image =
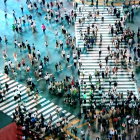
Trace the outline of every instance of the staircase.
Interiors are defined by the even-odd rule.
[[[104,104],[105,105],[115,105],[115,100],[116,100],[121,103],[121,102],[127,98],[127,92],[128,90],[133,92],[136,97],[138,97],[138,94],[136,85],[135,81],[131,79],[131,74],[133,70],[133,65],[128,64],[129,68],[127,70],[126,67],[121,67],[121,61],[119,60],[116,64],[114,58],[112,59],[109,57],[107,66],[106,64],[105,57],[109,55],[112,50],[112,52],[116,51],[116,49],[113,40],[115,36],[115,34],[112,35],[110,32],[109,25],[114,26],[115,28],[115,24],[116,20],[120,20],[120,18],[124,16],[123,15],[122,7],[116,7],[120,12],[120,17],[118,18],[114,15],[107,11],[111,11],[111,7],[98,7],[98,9],[97,10],[94,6],[84,5],[86,6],[80,5],[79,5],[76,11],[77,15],[75,26],[76,38],[76,44],[77,48],[81,48],[81,54],[79,60],[79,62],[83,65],[79,66],[80,73],[80,77],[79,79],[81,84],[80,91],[80,96],[83,101],[82,102],[82,106],[88,107],[92,105],[96,102],[96,105]],[[86,46],[85,47],[84,34],[87,34],[87,27],[90,26],[90,33],[89,36],[93,35],[92,34],[92,28],[91,26],[94,24],[93,28],[96,33],[96,25],[98,29],[96,36],[96,40],[95,38],[93,45]],[[103,72],[108,69],[112,70],[112,69],[117,66],[118,68],[117,74],[113,74],[113,71],[109,72],[108,76],[104,78],[102,78],[102,72]],[[115,93],[114,95],[113,93],[115,99],[113,102],[109,99],[111,98],[110,93],[112,94],[114,89]],[[119,48],[119,50],[126,48],[126,44],[122,43]],[[91,84],[93,84],[96,88],[95,92],[91,91]],[[98,71],[100,75],[97,77],[95,77],[95,73],[96,69]],[[96,16],[96,20],[94,14],[95,12],[100,14]],[[129,49],[127,49],[127,56],[129,56]],[[117,82],[117,86],[115,89],[114,83]],[[115,37],[121,37],[121,34],[119,34]],[[79,23],[79,18],[83,22]],[[110,51],[108,51],[108,46],[110,46]],[[101,55],[99,57],[99,51],[101,51]],[[100,68],[100,62],[102,66],[101,70]],[[93,96],[92,100],[91,98],[91,92]],[[120,96],[124,98],[119,98]],[[100,78],[100,83],[99,81]],[[101,87],[100,89],[98,88]]]

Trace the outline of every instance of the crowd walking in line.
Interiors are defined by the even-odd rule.
[[[15,38],[13,43],[15,48],[15,52],[13,54],[13,59],[10,59],[5,48],[3,51],[3,57],[5,61],[4,68],[4,72],[8,75],[12,75],[15,80],[20,74],[20,77],[23,73],[27,75],[27,82],[33,74],[37,81],[44,79],[48,87],[49,92],[53,94],[62,94],[65,92],[69,92],[65,95],[66,97],[65,102],[73,103],[73,99],[68,100],[70,96],[77,96],[78,90],[79,85],[76,78],[67,75],[60,81],[56,81],[57,74],[63,72],[64,68],[70,69],[74,68],[76,72],[78,72],[77,67],[78,63],[78,59],[80,52],[75,46],[75,37],[71,35],[67,29],[66,30],[65,24],[68,24],[68,26],[73,26],[76,16],[74,9],[69,12],[66,11],[63,6],[63,2],[47,2],[43,1],[37,2],[27,1],[27,7],[31,14],[24,14],[23,5],[21,8],[22,16],[17,18],[16,13],[13,9],[13,14],[14,22],[12,25],[12,29],[14,34],[21,35],[29,29],[34,33],[41,28],[44,34],[46,34],[46,30],[53,24],[57,24],[60,28],[60,33],[56,30],[55,34],[56,42],[54,47],[59,54],[62,60],[56,63],[52,67],[51,63],[50,56],[47,55],[43,56],[40,51],[41,50],[36,49],[36,45],[34,43],[30,44],[26,39],[21,41]],[[36,27],[36,22],[33,15],[32,16],[33,12],[38,13],[40,17],[43,15],[37,11],[46,12],[44,19],[46,23],[42,23],[41,27],[39,28]],[[9,42],[8,38],[5,34],[3,40],[1,36],[1,41],[2,45],[7,45]],[[51,46],[51,44],[48,44],[48,40],[44,41],[44,46],[47,48]],[[51,66],[54,70],[51,73],[46,70]],[[34,90],[35,85],[33,80],[30,90]],[[64,39],[59,38],[60,34],[63,34]],[[23,53],[25,57],[22,58],[20,57]],[[70,50],[67,53],[66,49]]]
[[[123,89],[128,86],[131,88],[131,84],[126,82],[126,86],[121,80],[120,75],[123,80],[124,71],[128,73],[124,80],[127,76],[129,81],[135,81],[135,75],[133,71],[134,66],[138,64],[140,59],[139,52],[139,27],[136,33],[128,27],[126,27],[126,23],[134,20],[134,14],[138,6],[133,6],[125,9],[125,5],[122,12],[121,8],[116,7],[112,2],[111,6],[103,7],[93,6],[93,8],[83,3],[83,5],[77,6],[77,13],[76,32],[77,46],[82,49],[81,51],[80,60],[81,64],[80,71],[80,78],[81,92],[82,94],[80,103],[83,111],[82,113],[85,114],[85,117],[90,124],[91,120],[96,118],[100,127],[100,131],[106,132],[106,138],[111,139],[126,139],[126,131],[130,128],[128,123],[127,117],[131,120],[132,127],[134,129],[135,123],[139,124],[138,116],[140,107],[139,96],[138,92],[132,89]],[[109,113],[115,110],[115,113],[122,108],[125,110],[124,114],[113,118],[113,115]],[[110,126],[109,121],[111,121],[113,125],[113,130],[110,130]],[[137,134],[133,134],[132,139],[138,139]],[[122,122],[120,125],[115,126],[116,121],[118,125],[118,120]],[[96,110],[103,110],[98,114],[96,114]],[[124,16],[121,16],[123,11],[124,13]],[[116,18],[114,19],[110,19],[111,17]],[[134,111],[136,108],[137,113]],[[85,135],[81,134],[84,135],[83,139],[85,139]],[[106,31],[101,31],[104,29]],[[134,112],[132,113],[132,109]],[[114,23],[112,21],[114,20]]]
[[[22,137],[22,139],[27,139],[29,137],[36,140],[41,140],[46,136],[55,135],[55,137],[59,137],[57,136],[64,138],[66,137],[63,129],[65,125],[67,125],[69,122],[68,118],[64,116],[64,115],[60,113],[59,108],[56,108],[57,115],[59,116],[59,122],[58,120],[56,124],[53,124],[52,118],[54,117],[50,114],[48,122],[46,122],[44,117],[43,114],[38,113],[37,109],[34,114],[33,112],[32,114],[32,110],[27,110],[25,105],[24,104],[20,104],[15,110],[15,112],[13,114],[13,119],[16,123],[19,126],[23,126],[21,127],[23,134],[20,136],[16,136],[18,137]]]
[[[129,90],[127,91],[125,99],[123,92],[116,92],[120,85],[116,79],[114,82],[113,78],[117,79],[120,71],[124,69],[128,72],[129,81],[135,81],[135,74],[133,70],[133,66],[139,64],[140,58],[140,28],[135,32],[128,27],[126,29],[126,22],[130,22],[134,20],[135,12],[139,7],[139,5],[134,5],[125,9],[125,5],[123,5],[124,15],[125,16],[121,17],[121,10],[114,6],[113,1],[109,7],[107,0],[105,9],[108,15],[112,15],[117,19],[113,25],[109,24],[108,27],[109,33],[112,38],[111,46],[109,43],[106,52],[106,57],[102,60],[103,53],[102,48],[104,42],[104,38],[103,34],[99,33],[99,26],[95,23],[99,21],[99,17],[101,17],[99,24],[105,22],[104,14],[100,12],[97,0],[95,6],[93,6],[93,12],[88,13],[87,18],[82,12],[87,9],[83,0],[81,7],[77,2],[73,2],[73,8],[69,10],[65,9],[63,1],[53,1],[37,0],[39,1],[26,0],[26,8],[22,5],[19,6],[21,13],[21,17],[13,8],[12,13],[14,21],[12,24],[12,30],[14,35],[14,39],[12,44],[14,52],[12,57],[7,52],[11,41],[7,35],[1,36],[0,34],[0,43],[3,48],[2,54],[4,61],[4,71],[6,77],[10,77],[16,80],[20,77],[20,78],[25,76],[28,98],[33,94],[35,103],[37,104],[40,92],[37,86],[39,81],[43,80],[47,88],[48,94],[52,94],[60,97],[64,97],[64,103],[75,107],[80,104],[80,109],[84,110],[80,113],[80,117],[83,112],[85,119],[88,123],[89,135],[94,125],[98,125],[98,129],[106,135],[106,139],[125,140],[129,132],[135,128],[136,132],[132,137],[133,140],[138,140],[138,133],[140,109],[140,103],[138,98],[133,91]],[[71,139],[69,135],[66,135],[63,129],[65,125],[68,125],[69,121],[64,115],[59,113],[59,108],[56,108],[57,115],[61,119],[54,125],[52,119],[53,116],[50,114],[48,122],[45,122],[44,116],[36,110],[35,113],[27,109],[22,99],[20,88],[17,85],[16,91],[15,89],[13,99],[17,102],[18,106],[13,114],[13,119],[17,124],[22,126],[24,136],[23,139],[29,136],[34,139],[42,139],[46,136],[51,135],[57,137],[59,136],[63,139]],[[55,57],[55,54],[47,55],[42,55],[41,51],[37,48],[35,43],[31,43],[27,40],[19,40],[18,36],[22,37],[27,32],[32,32],[33,35],[37,33],[41,30],[42,32],[42,36],[46,36],[49,31],[53,29],[52,24],[58,25],[54,32],[55,39],[54,42],[55,45],[49,44],[49,40],[45,39],[43,47],[47,50],[48,48],[52,47],[59,56],[60,60],[54,64],[51,57]],[[90,48],[94,48],[95,45],[99,46],[98,51],[98,56],[99,60],[98,67],[93,73],[86,74],[83,63],[80,58],[81,54],[87,53]],[[83,32],[82,28],[79,32],[80,36],[79,37],[85,47],[81,48],[77,44],[75,35],[72,34],[69,28],[73,28],[76,23],[77,11],[82,16],[78,20],[78,25],[83,26],[93,18],[94,22],[86,27]],[[5,103],[7,94],[9,93],[9,86],[8,82],[2,83],[0,81],[0,101]],[[85,134],[81,129],[80,133],[75,126],[71,131],[76,137],[79,132],[81,139],[85,140]],[[43,17],[44,21],[38,28],[35,16],[39,17]],[[70,75],[64,74],[65,69],[75,73]],[[8,15],[6,10],[4,16],[6,22],[8,19]],[[90,89],[89,93],[90,97],[87,102],[87,90]],[[84,80],[86,76],[90,84],[88,85]],[[100,103],[96,99],[96,93],[100,98]],[[81,104],[87,104],[88,102],[91,106],[85,107]],[[110,88],[106,92],[103,90],[106,86]],[[59,74],[63,74],[63,77],[59,80]],[[4,0],[4,3],[7,8],[7,0]],[[109,79],[106,83],[102,83],[105,79]],[[97,83],[92,83],[93,79],[95,79]],[[28,9],[29,15],[24,11]],[[111,130],[110,129],[111,123],[113,126]],[[84,90],[80,94],[80,89]],[[92,120],[94,120],[94,123],[92,127]],[[111,49],[113,45],[115,49]],[[96,137],[96,139],[100,139],[100,137]]]
[[[26,0],[28,11],[26,15],[27,10],[24,5],[20,5],[21,12],[20,17],[14,8],[12,11],[12,14],[14,21],[12,25],[13,37],[14,39],[12,44],[14,52],[12,59],[8,52],[8,47],[10,46],[11,42],[10,38],[6,35],[0,37],[0,42],[3,49],[2,53],[4,61],[4,68],[5,78],[12,78],[15,80],[21,79],[23,78],[26,82],[27,92],[29,100],[33,95],[34,104],[38,105],[39,100],[40,96],[40,92],[37,87],[39,80],[45,81],[48,93],[63,97],[64,97],[64,103],[75,106],[78,100],[79,85],[78,80],[75,76],[64,75],[61,79],[57,80],[60,73],[67,69],[70,71],[74,70],[77,74],[78,68],[77,70],[79,50],[75,46],[75,37],[70,32],[67,28],[69,27],[73,27],[75,21],[76,15],[74,10],[68,9],[68,10],[63,7],[63,2],[55,1],[57,2],[47,2],[43,0],[38,1],[34,1]],[[42,113],[41,115],[37,109],[37,108],[29,110],[29,107],[27,107],[23,97],[23,91],[21,91],[21,87],[17,87],[13,92],[13,97],[17,106],[13,114],[13,119],[17,124],[22,126],[24,134],[23,139],[30,137],[34,139],[42,139],[48,135],[55,135],[55,137],[66,137],[64,134],[63,127],[69,123],[69,117],[61,113],[61,108],[56,108],[57,116],[59,118],[55,124],[54,121],[54,116],[51,115],[51,112],[47,123]],[[42,36],[46,37],[49,30],[54,30],[55,43],[49,45],[49,40],[45,39],[43,48],[44,47],[45,51],[51,47],[56,51],[59,56],[55,56],[61,59],[57,63],[53,64],[51,58],[54,54],[42,56],[41,50],[37,48],[35,43],[31,43],[27,40],[22,40],[18,37],[23,37],[26,32],[32,32],[33,35],[37,34],[42,29]],[[9,99],[8,93],[11,93],[10,81],[3,82],[1,81],[1,86],[0,84],[1,90],[0,95],[1,101],[4,105]],[[43,18],[44,22],[37,26],[38,24],[36,18],[36,16]],[[5,10],[5,21],[9,22],[8,21],[9,15]],[[57,25],[59,29],[52,29],[53,25]],[[7,1],[5,1],[5,5],[8,9]],[[52,68],[52,71],[48,71],[49,68]],[[3,106],[2,108],[7,108]]]

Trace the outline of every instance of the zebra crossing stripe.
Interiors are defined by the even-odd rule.
[[[53,120],[57,118],[59,116],[54,114],[56,114],[56,111],[54,111],[51,113],[52,117]],[[46,119],[47,120],[48,119],[50,115],[49,114],[43,117]],[[58,111],[61,111],[62,109],[63,108],[59,108]]]
[[[79,60],[82,64],[79,69],[80,73],[79,79],[86,83],[86,92],[88,100],[87,99],[88,103],[82,103],[83,106],[89,106],[90,104],[89,102],[90,96],[89,92],[91,88],[91,86],[90,88],[91,82],[96,85],[97,81],[98,83],[98,79],[96,79],[94,75],[95,69],[100,71],[100,72],[104,71],[106,66],[105,57],[109,54],[107,49],[109,44],[110,50],[113,51],[116,49],[113,42],[114,36],[112,36],[109,32],[109,24],[114,26],[115,28],[115,22],[122,17],[124,17],[123,12],[121,7],[117,7],[120,11],[120,18],[116,18],[112,13],[110,16],[107,10],[108,7],[99,7],[98,11],[99,11],[100,15],[96,17],[96,21],[95,22],[94,18],[88,17],[90,11],[93,15],[93,13],[98,10],[94,8],[94,7],[86,5],[84,8],[81,4],[77,9],[79,9],[79,7],[81,7],[81,12],[77,11],[76,9],[77,15],[75,26],[76,38],[76,43],[77,47],[83,49],[87,47],[84,47],[84,42],[83,37],[79,34],[81,34],[80,31],[83,34],[87,32],[87,28],[90,24],[90,26],[94,23],[98,28],[97,34],[96,41],[93,45],[86,49],[86,52],[80,54],[80,58]],[[130,80],[131,78],[131,73],[122,68],[120,60],[117,64],[118,69],[117,76],[112,73],[112,72],[108,74],[111,76],[112,82],[115,81],[118,83],[117,92],[123,92],[124,99],[128,98],[127,97],[127,90],[133,91],[136,96],[138,95],[136,88],[136,84],[134,81]],[[100,80],[103,88],[102,91],[107,93],[110,88],[108,78],[106,78]],[[113,61],[109,59],[108,62],[108,66],[112,69],[115,65],[115,61]],[[95,98],[98,104],[101,98],[98,93],[96,94],[95,92]],[[84,87],[84,85],[81,85],[80,89],[81,93],[81,98],[83,98],[82,93],[85,92]],[[82,18],[85,17],[85,21],[80,24],[78,20]],[[129,66],[129,63],[127,60],[127,64],[129,67],[130,72],[131,71],[133,70],[133,65]],[[120,49],[126,47],[126,46],[123,42],[119,47]],[[99,56],[99,48],[101,49],[102,53],[100,59]],[[100,43],[100,34],[102,34],[102,46]],[[92,78],[90,83],[89,79],[89,74],[91,74],[92,72]],[[100,60],[102,63],[102,69],[100,69],[99,64]],[[104,16],[104,21],[101,21],[102,16]],[[90,35],[88,36],[91,36],[92,30],[90,30]],[[121,38],[121,33],[117,37]],[[129,50],[128,53],[129,55]],[[102,76],[101,74],[100,77]]]
[[[9,108],[4,110],[3,112],[6,113],[10,111],[11,110],[13,110],[14,112],[14,110],[18,105],[18,101],[13,101],[16,103],[10,107]],[[32,103],[34,103],[34,100],[31,100],[31,101],[26,104],[29,105]],[[34,98],[32,97],[31,97],[32,99]],[[28,98],[28,100],[29,100],[29,99]]]
[[[15,112],[15,108],[19,106],[21,104],[18,104],[23,102],[25,106],[27,110],[33,113],[38,112],[38,118],[41,114],[41,112],[44,116],[46,122],[47,121],[49,120],[50,113],[53,116],[52,121],[53,119],[53,124],[54,124],[59,121],[58,115],[57,114],[56,109],[57,107],[61,114],[61,111],[71,120],[75,118],[75,116],[70,113],[65,111],[60,107],[59,107],[49,100],[47,100],[41,96],[39,98],[37,101],[35,101],[33,95],[29,96],[28,95],[26,92],[26,90],[27,88],[21,84],[18,83],[8,77],[4,74],[0,73],[0,78],[1,88],[6,89],[5,87],[5,83],[7,83],[9,87],[7,92],[6,93],[4,100],[6,100],[1,103],[0,104],[0,110],[2,111],[12,118],[13,118],[12,114]],[[16,102],[14,99],[14,95],[16,94],[17,86],[21,96],[21,100],[22,102],[18,102],[19,98]],[[39,108],[38,110],[37,106],[39,103],[41,106],[40,110]]]
[[[50,107],[54,105],[54,103],[50,103],[49,105],[45,106],[39,110],[38,109],[38,113],[42,113],[43,112]]]
[[[4,105],[8,104],[9,102],[11,102],[12,100],[14,100],[14,96],[13,95],[14,95],[14,92],[11,92],[6,94],[6,97],[5,97],[6,98],[4,102],[1,103],[0,105],[1,108]],[[21,88],[21,95],[23,95],[26,91],[24,89],[25,89],[25,87],[23,87]],[[27,97],[27,96],[22,96],[22,98]],[[16,89],[16,88],[15,88]],[[14,90],[13,90],[14,91]],[[24,90],[24,91],[23,90]]]
[[[45,101],[47,102],[41,103],[41,106],[44,106],[48,104],[49,103],[51,102],[48,100]]]
[[[5,110],[6,108],[8,108],[13,105],[13,104],[16,103],[16,101],[12,99],[14,99],[14,96],[12,96],[12,98],[10,98],[10,102],[9,103],[5,102],[5,104],[3,105],[3,107],[0,108],[0,110]],[[21,95],[25,94],[26,91],[21,92]],[[24,95],[24,97],[27,97],[27,95]],[[8,100],[6,100],[7,102]],[[12,102],[11,102],[12,101]],[[4,103],[4,102],[3,102]]]
[[[55,106],[51,106],[51,108],[49,108],[42,113],[44,116],[54,110],[58,107],[56,104]]]

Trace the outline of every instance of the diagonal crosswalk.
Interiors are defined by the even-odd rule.
[[[100,83],[101,87],[102,97],[100,96],[98,88],[94,91],[94,99],[98,104],[101,103],[105,93],[107,93],[113,90],[114,86],[113,85],[115,80],[117,83],[117,88],[115,92],[115,95],[117,99],[119,93],[123,93],[123,97],[124,101],[127,97],[127,94],[128,90],[133,92],[136,97],[138,97],[138,94],[136,85],[135,81],[131,79],[131,74],[133,70],[133,65],[129,65],[129,61],[127,60],[126,59],[127,64],[127,68],[122,67],[121,62],[122,61],[115,62],[114,58],[108,60],[108,65],[106,65],[105,57],[108,55],[108,46],[110,46],[110,51],[116,51],[116,47],[114,44],[113,39],[117,37],[120,38],[122,34],[115,35],[114,33],[113,37],[110,33],[110,29],[109,26],[114,26],[115,28],[115,24],[116,20],[120,20],[124,17],[122,9],[122,7],[117,6],[116,9],[121,12],[120,13],[120,17],[118,19],[111,11],[111,7],[101,7],[101,6],[97,9],[93,6],[86,5],[84,6],[79,4],[79,5],[76,11],[77,15],[75,26],[76,38],[76,46],[80,48],[81,48],[82,52],[79,61],[83,64],[79,67],[80,73],[79,79],[81,83],[80,93],[81,91],[81,98],[84,99],[84,98],[83,94],[86,93],[86,99],[82,102],[82,106],[90,106],[91,104],[90,100],[91,100],[90,92],[91,88],[91,84],[92,84],[97,87],[99,86],[98,83],[99,79],[100,79]],[[89,36],[93,37],[93,29],[96,33],[96,38],[93,45],[89,44],[90,46],[88,47],[84,45],[86,41],[84,34],[85,35],[87,36],[87,32],[89,32],[88,35]],[[109,69],[109,76],[102,78],[102,72],[106,72],[106,69]],[[122,42],[119,47],[119,50],[126,48],[126,45]],[[115,74],[111,71],[116,65],[118,69],[117,74]],[[97,78],[94,74],[97,69],[100,73],[100,78]],[[107,106],[110,102],[110,96],[106,96],[106,104]],[[109,84],[110,78],[112,83],[111,88]],[[99,50],[101,50],[102,51],[101,56],[99,56]],[[100,69],[99,63],[101,62],[102,67]],[[89,80],[89,74],[93,77]],[[87,31],[88,27],[90,27],[90,31]],[[129,49],[127,55],[129,56]],[[104,17],[104,20],[102,20],[102,17]],[[96,15],[96,19],[94,18]],[[102,38],[101,40],[101,36],[102,34]],[[96,13],[98,12],[99,14]]]
[[[75,119],[75,116],[60,107],[51,101],[46,99],[41,96],[39,96],[39,98],[37,102],[34,100],[33,94],[30,95],[32,96],[28,96],[27,91],[26,93],[27,88],[21,84],[13,80],[12,80],[4,74],[0,73],[0,80],[1,88],[4,89],[5,89],[5,83],[7,83],[9,87],[9,89],[4,98],[4,101],[2,102],[0,102],[0,111],[1,111],[7,114],[8,116],[12,117],[14,116],[12,116],[15,111],[15,109],[18,105],[19,104],[17,100],[16,102],[14,99],[14,93],[17,88],[18,87],[20,91],[21,99],[21,103],[25,103],[26,108],[29,112],[29,110],[34,114],[37,110],[38,115],[43,114],[45,121],[49,121],[50,113],[52,117],[52,124],[53,124],[57,123],[60,119],[60,118],[57,113],[56,109],[60,111],[58,112],[61,114],[63,113],[65,118],[66,117],[67,117],[69,121]],[[40,106],[39,108],[37,107],[38,105]]]

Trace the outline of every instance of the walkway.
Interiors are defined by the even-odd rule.
[[[0,76],[0,82],[2,89],[5,89],[5,84],[6,82],[9,86],[9,88],[8,92],[7,92],[3,102],[0,103],[0,110],[7,114],[8,116],[13,117],[12,115],[14,112],[16,107],[21,104],[24,104],[27,110],[31,112],[33,115],[37,110],[38,118],[42,113],[44,117],[46,122],[50,121],[49,120],[50,114],[52,115],[52,124],[54,124],[60,120],[60,119],[59,115],[65,117],[67,117],[69,121],[73,120],[75,117],[75,116],[65,110],[62,109],[62,108],[55,104],[51,101],[46,99],[41,96],[39,96],[39,98],[37,102],[34,100],[34,97],[32,93],[30,96],[28,96],[27,91],[27,87],[15,81],[10,79],[10,78],[5,75],[1,73]],[[14,96],[15,90],[17,90],[18,88],[18,91],[15,91],[17,92],[19,91],[21,95],[21,102],[19,103],[17,103],[19,102],[14,100]],[[57,109],[59,110],[59,114],[58,116]]]
[[[126,67],[121,67],[121,60],[117,61],[116,63],[114,57],[111,57],[114,59],[111,59],[109,55],[115,53],[113,52],[118,51],[115,47],[114,42],[112,43],[113,40],[115,36],[111,36],[111,34],[109,34],[109,24],[114,26],[115,28],[115,24],[116,20],[120,20],[121,17],[123,17],[122,7],[117,7],[117,10],[120,10],[121,16],[120,18],[115,18],[117,17],[110,14],[108,14],[107,7],[100,7],[97,9],[88,5],[84,6],[83,8],[81,4],[77,9],[77,19],[75,26],[76,30],[77,47],[79,47],[83,50],[80,56],[80,60],[79,60],[82,64],[80,68],[80,72],[81,92],[81,97],[82,99],[86,98],[86,102],[84,99],[81,106],[90,106],[95,100],[98,105],[102,104],[109,105],[111,104],[115,106],[115,102],[111,103],[110,101],[110,97],[108,93],[112,94],[114,92],[113,89],[116,90],[114,97],[115,97],[115,101],[118,100],[121,104],[122,100],[119,99],[119,95],[123,93],[123,99],[125,100],[127,97],[127,91],[133,91],[133,93],[137,96],[139,95],[138,94],[135,81],[134,82],[131,78],[131,74],[133,70],[133,65],[129,65],[129,62],[127,62]],[[94,23],[94,31],[97,25],[98,30],[97,33],[97,37],[93,46],[92,48],[92,45],[88,47],[86,45],[84,48],[84,40],[82,36],[87,33],[87,27],[89,27],[90,25],[90,36],[92,35],[91,26]],[[96,88],[93,100],[91,100],[91,93],[90,95],[91,89],[91,84],[95,86]],[[99,12],[99,17],[98,15],[95,22],[95,19],[88,16],[90,11],[93,15],[93,12]],[[117,66],[118,70],[117,74],[115,74],[111,71]],[[78,23],[79,19],[83,19],[85,18],[85,22],[80,24]],[[124,48],[125,46],[123,42],[120,46],[120,50]],[[99,76],[95,78],[95,72],[99,71]],[[105,75],[106,70],[110,71],[107,77]],[[113,87],[115,82],[117,82],[117,88]],[[106,57],[108,57],[108,64],[106,64]],[[129,50],[127,49],[128,52],[127,57],[129,57]],[[81,12],[78,11],[78,10],[81,6]],[[120,38],[121,34],[120,34],[116,37]],[[110,46],[110,51],[108,51],[108,46]],[[104,17],[104,19],[102,22],[102,17]]]

